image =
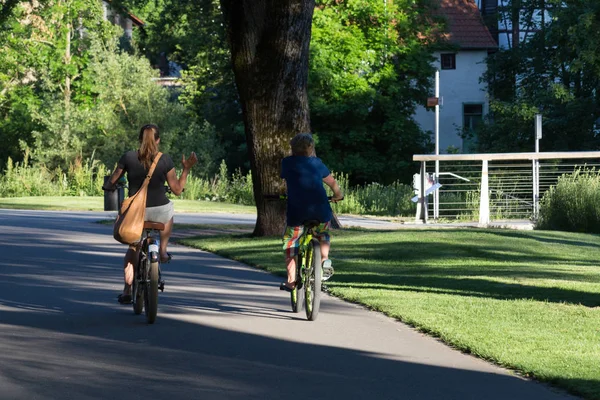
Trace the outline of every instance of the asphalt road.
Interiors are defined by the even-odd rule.
[[[292,398],[315,399],[573,399],[561,392],[523,378],[452,349],[379,314],[325,295],[318,321],[307,322],[304,315],[291,313],[288,294],[278,290],[279,278],[209,253],[173,245],[174,261],[162,268],[167,290],[160,295],[158,316],[155,325],[147,325],[144,316],[134,316],[130,306],[118,305],[116,297],[122,287],[121,261],[125,248],[112,239],[110,226],[93,223],[105,213],[82,213],[0,210],[0,399],[269,399]]]

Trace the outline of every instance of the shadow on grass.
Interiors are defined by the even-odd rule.
[[[578,240],[573,240],[554,237],[553,233],[546,233],[539,231],[534,231],[534,233],[526,233],[517,231],[489,230],[485,232],[492,234],[505,237],[526,239],[549,244],[567,245],[589,247],[594,248],[598,248],[599,244],[597,243],[589,242]],[[588,234],[592,237],[597,238],[597,235]]]
[[[600,294],[580,291],[571,289],[545,287],[497,282],[484,279],[468,279],[445,277],[441,278],[428,276],[416,276],[399,274],[393,277],[384,277],[361,274],[338,273],[335,277],[335,281],[328,282],[329,286],[353,286],[361,289],[392,290],[445,294],[484,298],[491,298],[504,300],[527,299],[557,303],[568,303],[594,307],[600,306]]]
[[[456,244],[452,243],[423,243],[412,241],[397,243],[365,243],[359,247],[339,245],[338,250],[345,257],[337,263],[339,273],[334,281],[342,284],[379,288],[383,285],[402,290],[432,291],[500,299],[532,299],[559,303],[564,302],[594,307],[600,305],[600,294],[569,288],[536,286],[532,284],[497,282],[493,278],[543,279],[567,282],[592,282],[595,274],[600,276],[600,268],[596,274],[565,270],[565,265],[575,264],[594,267],[600,264],[598,254],[569,248],[569,257],[545,254],[541,251],[532,254],[532,247],[519,247],[517,242],[486,243],[483,239],[481,243]],[[551,245],[582,246],[593,246],[593,243],[512,232],[484,231],[488,234],[512,238],[545,241]],[[364,259],[375,262],[354,265],[353,259]]]
[[[458,295],[510,300],[519,299],[529,299],[559,303],[580,304],[589,307],[600,306],[600,294],[574,288],[538,286],[531,282],[524,283],[498,282],[495,278],[504,279],[555,280],[558,284],[570,282],[593,282],[596,274],[600,279],[600,268],[597,273],[589,272],[569,271],[566,267],[571,264],[594,267],[600,264],[599,254],[569,249],[571,257],[544,254],[542,250],[532,255],[532,246],[516,246],[523,240],[547,240],[548,244],[566,246],[593,246],[592,242],[549,238],[545,235],[534,235],[512,232],[484,231],[480,233],[515,238],[514,244],[501,239],[489,242],[458,244],[454,243],[406,241],[397,243],[362,243],[357,246],[355,242],[341,240],[335,243],[332,253],[337,273],[329,285],[353,286],[363,288],[443,293]],[[277,240],[272,238],[248,244],[249,235],[230,235],[230,239],[240,239],[234,247],[218,251],[222,255],[279,273],[283,273],[283,265],[273,255],[279,251],[272,242]],[[204,238],[223,239],[222,234]]]

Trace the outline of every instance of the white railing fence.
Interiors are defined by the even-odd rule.
[[[414,155],[412,160],[421,162],[418,215],[416,217],[426,223],[431,218],[437,221],[477,221],[482,225],[488,225],[491,220],[524,219],[536,219],[539,209],[539,201],[550,187],[555,184],[561,175],[572,173],[579,168],[600,168],[600,152],[548,152],[542,153],[445,154],[441,155]],[[428,174],[433,177],[433,182],[441,184],[440,188],[429,195],[423,196],[428,186],[426,178]],[[436,160],[439,164],[437,177],[435,165]]]

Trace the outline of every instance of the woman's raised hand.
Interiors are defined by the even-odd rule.
[[[195,152],[191,152],[190,156],[186,159],[184,154],[183,156],[182,154],[182,162],[183,168],[188,170],[192,168],[197,162],[198,161]]]

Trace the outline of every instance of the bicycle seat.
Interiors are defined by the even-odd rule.
[[[148,229],[161,231],[164,230],[165,227],[163,223],[149,221],[145,221],[144,224],[144,229]]]
[[[318,220],[307,220],[303,222],[303,225],[308,229],[313,228],[321,224],[322,223]]]

